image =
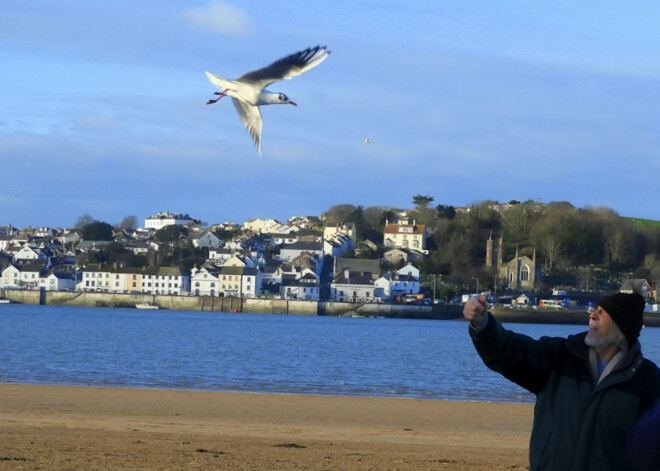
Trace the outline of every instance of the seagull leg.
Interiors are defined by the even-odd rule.
[[[211,104],[215,103],[221,99],[222,97],[227,96],[227,92],[231,90],[230,89],[226,89],[225,91],[221,93],[219,92],[214,92],[215,95],[219,95],[218,98],[209,100],[207,103],[207,104]]]

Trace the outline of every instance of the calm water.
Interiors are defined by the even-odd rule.
[[[89,308],[15,305],[0,305],[0,382],[146,388],[241,391],[275,393],[385,396],[508,402],[533,402],[533,396],[487,369],[473,350],[465,322],[390,319],[315,317]],[[536,338],[542,335],[565,336],[585,329],[580,326],[509,324],[508,327]],[[642,331],[641,342],[646,356],[660,365],[660,329],[650,328]]]

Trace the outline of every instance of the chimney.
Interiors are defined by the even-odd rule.
[[[344,275],[346,279],[347,283],[349,280],[349,269],[347,268],[345,269],[344,270]]]

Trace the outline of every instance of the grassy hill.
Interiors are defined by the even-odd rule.
[[[630,220],[642,226],[647,227],[654,229],[659,229],[660,227],[660,221],[646,219],[634,218],[624,218]]]

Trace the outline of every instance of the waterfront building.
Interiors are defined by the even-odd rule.
[[[374,282],[376,289],[376,295],[380,298],[393,298],[397,296],[402,296],[408,294],[418,294],[420,291],[420,286],[419,269],[409,264],[395,272],[388,272]]]
[[[75,273],[59,271],[51,271],[51,272],[40,278],[39,286],[41,290],[48,291],[71,291],[75,290]]]
[[[182,295],[190,293],[190,276],[186,274],[178,267],[151,267],[143,270],[142,277],[142,293],[169,295]]]
[[[181,269],[173,267],[128,268],[118,268],[111,265],[100,267],[86,267],[82,273],[82,281],[76,286],[77,290],[84,291],[118,293],[135,293],[177,295],[182,295],[190,293],[190,276],[183,273]]]
[[[191,271],[191,294],[197,296],[219,296],[220,294],[219,286],[218,269],[206,267],[199,268],[195,267]]]
[[[375,282],[378,277],[377,273],[361,271],[355,271],[348,268],[336,273],[330,287],[330,297],[332,301],[343,302],[373,302],[378,300],[375,290],[376,290]]]
[[[318,301],[320,296],[320,287],[319,276],[310,269],[306,269],[301,273],[297,273],[293,274],[289,273],[285,274],[280,285],[280,297],[283,299],[309,300]]]

